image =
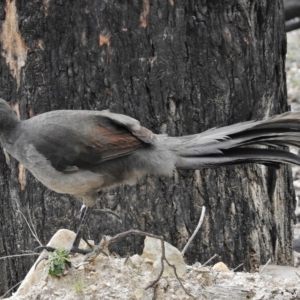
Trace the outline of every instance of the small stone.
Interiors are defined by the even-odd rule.
[[[152,238],[147,236],[144,242],[144,248],[143,253],[141,257],[145,260],[146,264],[148,262],[153,265],[153,275],[156,276],[160,274],[161,268],[161,254],[162,256],[161,241],[158,239]],[[164,242],[165,249],[165,253],[166,257],[170,264],[175,265],[177,274],[180,279],[184,279],[186,272],[186,265],[183,258],[182,253],[178,249],[166,242]],[[165,277],[174,278],[175,276],[173,268],[169,266],[164,262],[164,269],[163,276]]]
[[[140,266],[143,261],[143,260],[139,255],[135,254],[136,255],[131,256],[131,260],[134,266],[135,267],[136,267]]]
[[[91,295],[93,292],[93,291],[89,289],[85,291],[86,296],[87,295]]]
[[[219,262],[215,264],[212,268],[214,270],[218,272],[230,272],[230,271],[226,265],[222,262]]]
[[[188,282],[184,284],[185,288],[189,291],[192,290],[193,286],[193,285]]]
[[[134,263],[132,261],[130,257],[129,257],[125,260],[124,265],[126,265],[130,267],[134,267]]]
[[[221,277],[219,278],[230,280],[228,279],[232,279],[236,276],[235,275],[234,273],[229,271],[230,272],[220,272],[219,276]]]
[[[85,269],[84,265],[82,265],[78,267],[78,270],[84,270]]]
[[[198,268],[202,267],[201,266],[201,263],[199,262],[197,262],[193,264],[192,267],[197,269]]]
[[[245,278],[250,281],[254,281],[253,282],[255,281],[255,277],[251,275],[250,276],[246,276]]]
[[[134,291],[134,295],[136,300],[140,300],[144,298],[143,297],[145,292],[143,289],[138,288]]]
[[[212,284],[212,277],[210,273],[204,273],[197,275],[197,277],[196,278],[199,283],[200,284],[204,284],[206,286],[211,286]]]
[[[289,299],[292,295],[292,294],[288,292],[285,292],[283,293],[284,299]]]
[[[290,287],[286,289],[286,291],[292,294],[294,294],[296,290],[295,289],[295,288]]]
[[[97,286],[95,285],[90,285],[90,289],[94,292],[97,291]]]
[[[96,268],[94,266],[90,265],[89,266],[89,271],[92,272],[96,272]]]

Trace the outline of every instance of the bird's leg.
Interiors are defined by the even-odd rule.
[[[110,214],[114,216],[120,220],[120,217],[116,214],[110,210],[102,209],[94,209],[95,206],[91,207],[89,207],[85,205],[83,205],[80,210],[80,222],[79,227],[77,231],[76,236],[72,244],[72,245],[68,251],[70,253],[78,253],[85,254],[89,253],[93,251],[93,247],[87,240],[84,235],[85,224],[87,220],[90,216],[92,214],[99,215],[106,214]],[[57,250],[56,248],[47,246],[42,246],[35,248],[35,251],[42,250],[46,250],[50,252],[53,252]],[[81,249],[79,248],[80,240],[82,239],[92,248],[90,249]]]
[[[85,224],[87,219],[88,219],[92,212],[94,208],[95,207],[89,207],[85,206],[81,208],[80,213],[80,222],[79,227],[77,231],[76,236],[70,249],[69,250],[70,253],[80,253],[84,254],[88,253],[92,251],[92,249],[88,250],[89,249],[80,249],[79,246],[80,240],[83,238],[84,234]],[[91,246],[88,242],[86,243],[90,246]],[[85,237],[84,240],[86,241]]]
[[[86,240],[83,236],[85,227],[86,220],[88,219],[92,212],[94,207],[91,207],[83,206],[80,211],[80,223],[75,238],[71,247],[66,251],[69,253],[77,253],[86,254],[92,252],[92,249],[81,249],[79,248],[79,244],[82,237],[85,240],[88,245],[92,247]],[[56,248],[48,246],[40,246],[36,248],[35,247],[35,251],[46,250],[49,252],[53,252],[57,250]]]

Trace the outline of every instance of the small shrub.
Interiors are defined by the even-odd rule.
[[[63,275],[63,272],[66,268],[71,266],[71,263],[68,257],[68,252],[67,254],[66,250],[61,248],[62,249],[58,249],[54,252],[49,253],[48,261],[49,269],[49,273],[51,276],[60,277]]]

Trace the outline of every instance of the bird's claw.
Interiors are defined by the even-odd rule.
[[[112,211],[108,209],[94,209],[92,212],[93,215],[97,215],[110,214],[117,218],[120,222],[121,220],[121,219],[119,215]]]
[[[45,250],[49,252],[55,252],[57,249],[53,247],[49,246],[39,246],[35,248],[34,251],[35,252],[37,252],[41,250]]]
[[[37,267],[40,263],[41,262],[46,259],[47,261],[48,259],[48,255],[47,255],[45,256],[44,256],[38,259],[36,263],[34,268],[36,269]]]
[[[93,249],[83,249],[73,246],[70,249],[66,250],[67,255],[68,254],[77,253],[81,254],[85,254],[89,253],[93,251]],[[34,251],[37,252],[40,250],[45,250],[49,252],[54,252],[58,249],[53,247],[47,246],[40,246],[36,248],[35,247]],[[90,244],[87,245],[91,246]],[[45,259],[44,257],[43,259]]]

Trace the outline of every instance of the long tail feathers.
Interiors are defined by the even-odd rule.
[[[295,146],[300,148],[300,113],[287,112],[281,115],[275,116],[267,120],[246,122],[220,128],[214,128],[199,134],[174,138],[172,137],[162,137],[169,150],[175,153],[178,159],[175,167],[182,169],[196,169],[206,167],[213,167],[236,164],[251,163],[276,164],[282,163],[295,164],[300,165],[300,157],[287,151],[278,149],[278,147],[285,146]],[[256,146],[272,146],[273,148],[260,149],[261,147],[257,148]]]
[[[237,149],[226,151],[221,155],[197,157],[180,157],[175,165],[179,169],[193,169],[218,167],[228,165],[232,165],[250,163],[258,163],[265,164],[276,165],[280,163],[295,164],[300,165],[300,157],[292,153],[282,150],[268,149],[244,148]]]

